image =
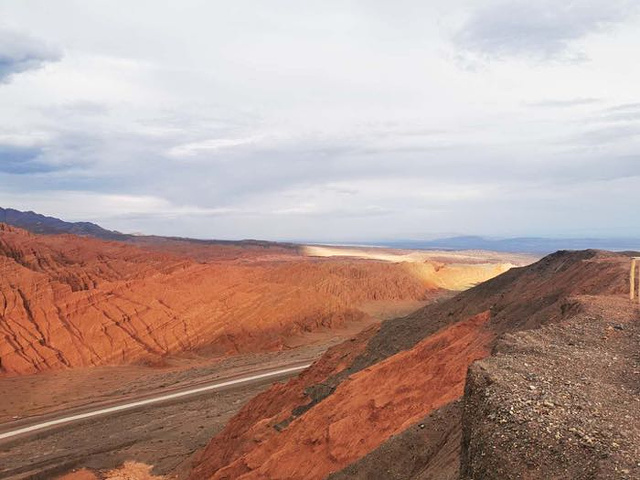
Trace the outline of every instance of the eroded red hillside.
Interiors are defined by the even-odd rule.
[[[41,236],[3,225],[0,230],[0,373],[23,374],[68,367],[155,361],[166,355],[187,350],[199,350],[214,354],[224,354],[284,348],[288,339],[318,328],[330,328],[369,317],[358,305],[373,301],[420,300],[427,298],[436,287],[416,274],[406,264],[354,259],[309,259],[292,248],[255,246],[201,245],[187,242],[138,246],[66,235]]]
[[[461,395],[468,366],[473,360],[487,356],[492,334],[483,328],[490,316],[485,313],[444,329],[408,350],[353,375],[339,385],[333,393],[301,417],[293,421],[279,434],[259,427],[274,427],[282,417],[281,412],[270,418],[264,418],[246,433],[255,435],[267,432],[267,438],[253,436],[254,448],[242,456],[235,451],[235,459],[222,469],[218,463],[208,462],[209,458],[218,458],[218,450],[234,438],[228,434],[211,443],[203,455],[203,461],[190,478],[238,479],[279,478],[321,479],[329,473],[340,469],[364,455],[391,436],[402,431],[418,419]],[[235,428],[232,423],[228,430]],[[297,390],[297,384],[291,390]]]

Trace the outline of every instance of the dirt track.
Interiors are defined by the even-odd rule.
[[[274,382],[272,377],[249,384],[242,384],[233,388],[203,393],[178,400],[120,412],[116,415],[92,418],[0,442],[0,478],[14,479],[39,478],[46,479],[79,467],[88,467],[98,470],[114,468],[131,459],[154,465],[154,473],[164,474],[179,468],[193,452],[205,445],[243,404]],[[124,396],[129,401],[135,398],[150,398],[153,391],[163,385],[173,385],[168,389],[174,392],[213,380],[217,382],[226,377],[236,378],[256,369],[280,368],[288,362],[309,362],[325,349],[327,345],[317,345],[282,353],[255,355],[234,358],[223,362],[184,371],[157,372],[141,379],[136,377],[130,391],[125,388],[95,398],[97,405],[112,405]],[[57,417],[51,406],[42,405],[39,410],[47,413],[11,423],[17,427],[33,423],[35,419],[48,419]],[[71,400],[64,404],[74,412],[87,411],[87,407]],[[90,392],[83,392],[85,400],[91,398]]]

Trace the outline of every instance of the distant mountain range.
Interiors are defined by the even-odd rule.
[[[640,238],[559,238],[525,237],[498,239],[490,239],[478,236],[459,236],[433,240],[402,240],[378,242],[358,242],[362,246],[382,246],[405,249],[481,250],[504,252],[549,253],[561,250],[572,250],[595,249],[618,251],[640,251]],[[0,223],[6,223],[39,234],[70,234],[93,237],[105,240],[128,241],[136,242],[145,239],[165,239],[214,244],[243,244],[265,246],[273,245],[275,242],[252,240],[229,241],[223,240],[203,240],[173,237],[138,236],[105,229],[94,223],[88,222],[67,222],[54,217],[46,216],[30,211],[25,212],[9,208],[0,208]],[[282,246],[294,246],[283,242]]]
[[[9,208],[0,208],[0,222],[29,231],[36,234],[70,234],[112,241],[124,241],[134,243],[154,243],[171,241],[186,242],[198,244],[223,245],[232,245],[270,248],[275,246],[287,248],[298,248],[294,244],[283,242],[274,242],[250,239],[236,240],[208,240],[178,237],[167,237],[151,235],[125,234],[117,231],[105,229],[94,223],[88,222],[69,222],[53,217],[43,215],[30,211],[21,211]]]
[[[27,230],[33,233],[42,234],[72,234],[82,236],[89,236],[106,240],[127,240],[132,236],[115,231],[105,229],[96,224],[89,222],[67,222],[57,218],[43,215],[30,211],[25,212],[9,208],[7,209],[0,207],[0,223],[4,223]]]
[[[476,236],[459,236],[455,237],[427,241],[415,240],[406,240],[382,242],[385,246],[406,249],[434,249],[457,250],[485,250],[503,252],[542,253],[549,253],[561,250],[576,250],[595,249],[617,251],[640,251],[640,239],[636,238],[559,238],[523,237],[500,239],[492,239]],[[375,244],[380,245],[381,241]]]

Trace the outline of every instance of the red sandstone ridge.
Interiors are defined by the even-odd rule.
[[[239,246],[158,240],[141,246],[66,235],[35,235],[2,224],[0,233],[0,373],[14,375],[61,368],[159,360],[163,356],[187,350],[205,350],[210,353],[223,354],[283,348],[287,339],[318,328],[332,328],[350,321],[368,318],[359,305],[373,301],[424,300],[436,287],[405,264],[355,259],[309,259],[292,248],[268,248],[259,243]]]
[[[462,395],[467,368],[471,361],[488,355],[488,345],[493,335],[483,328],[490,316],[486,313],[444,329],[408,350],[353,375],[339,385],[333,393],[303,416],[295,420],[281,433],[270,436],[267,441],[258,440],[258,445],[223,468],[205,461],[195,470],[191,478],[235,479],[282,478],[322,479],[329,473],[343,468],[367,453],[389,437],[402,431],[410,425],[435,409]],[[203,454],[203,458],[216,457],[220,444],[214,440]],[[272,425],[276,419],[261,420]],[[221,444],[226,440],[222,435]]]
[[[332,478],[409,478],[452,479],[458,477],[461,427],[458,400],[462,395],[468,366],[475,360],[488,356],[500,335],[555,323],[576,316],[582,309],[579,295],[621,296],[627,289],[628,257],[596,251],[558,252],[530,266],[512,270],[444,302],[429,305],[409,316],[384,322],[377,331],[366,332],[356,338],[356,355],[352,355],[338,368],[326,368],[349,349],[349,342],[336,347],[297,379],[273,387],[247,404],[219,435],[197,457],[190,479],[321,479],[333,474]],[[399,451],[392,446],[396,436],[406,442],[426,437],[403,435],[420,420],[435,428],[440,424],[445,435],[428,437],[432,443],[415,447],[430,452],[428,456],[410,455],[381,459],[385,451]],[[390,466],[402,463],[404,475],[389,477],[386,470],[375,469],[381,464]],[[450,412],[447,418],[436,420],[439,411]],[[347,466],[356,477],[340,473]],[[418,457],[424,464],[415,464]]]
[[[0,233],[2,312],[0,355],[5,373],[28,373],[54,368],[119,363],[156,358],[183,350],[206,347],[221,353],[280,348],[285,337],[322,326],[331,327],[366,316],[353,305],[368,299],[420,299],[426,295],[427,287],[417,279],[386,264],[343,264],[305,261],[304,257],[295,262],[269,262],[247,264],[228,262],[197,263],[189,258],[147,251],[128,245],[70,236],[36,236],[5,226]]]

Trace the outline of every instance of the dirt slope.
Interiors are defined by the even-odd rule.
[[[341,471],[329,476],[329,480],[459,480],[459,457],[462,428],[461,421],[462,409],[460,400],[456,400],[436,410],[401,433],[391,437],[377,448],[358,461],[350,465]]]
[[[423,417],[425,413],[448,403],[462,394],[467,367],[470,362],[488,354],[487,346],[488,334],[481,332],[488,316],[480,315],[442,331],[420,343],[414,348],[351,376],[348,381],[342,382],[331,395],[256,448],[217,472],[211,478],[220,479],[255,478],[323,478],[327,473],[345,466],[363,456],[392,435],[399,433]],[[196,470],[193,478],[204,478],[204,471]]]
[[[514,269],[444,302],[430,305],[407,317],[386,321],[376,333],[369,332],[354,341],[359,346],[357,356],[341,363],[340,368],[327,368],[327,364],[337,366],[340,351],[349,347],[341,345],[307,371],[301,379],[265,392],[249,403],[227,427],[201,454],[190,478],[242,479],[319,479],[344,468],[377,449],[391,438],[462,395],[465,375],[468,367],[474,360],[488,355],[501,334],[534,328],[569,318],[579,313],[582,307],[575,295],[619,295],[626,291],[628,257],[595,251],[577,252],[557,252],[528,267]],[[429,471],[430,465],[413,465],[413,468]],[[278,408],[263,408],[273,402]]]

